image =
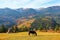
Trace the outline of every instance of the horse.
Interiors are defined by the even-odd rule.
[[[36,37],[37,35],[36,31],[29,31],[28,35],[33,34],[35,34]]]

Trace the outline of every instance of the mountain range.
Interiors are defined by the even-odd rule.
[[[42,8],[37,9],[29,8],[25,8],[27,9],[21,8],[16,9],[4,8],[0,8],[0,24],[8,25],[9,26],[17,23],[17,20],[21,21],[22,18],[22,20],[25,19],[29,19],[27,20],[32,19],[43,17],[50,17],[48,18],[53,17],[55,19],[56,19],[60,20],[60,6],[50,6],[52,7]]]

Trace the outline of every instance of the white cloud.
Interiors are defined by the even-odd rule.
[[[41,7],[45,7],[46,9],[46,7],[55,6],[60,6],[60,2],[57,2],[58,0],[55,2],[57,3],[52,3],[52,4],[48,2],[47,4],[39,6]]]
[[[9,8],[21,8],[22,6],[23,8],[40,8],[40,7],[48,7],[48,6],[52,6],[52,5],[60,5],[60,4],[59,4],[60,2],[59,3],[53,3],[53,4],[49,5],[49,3],[48,2],[52,2],[53,0],[0,0],[0,8],[9,7]],[[48,3],[48,4],[44,4],[44,3]],[[56,1],[56,0],[53,1]],[[43,4],[44,4],[44,5]]]
[[[34,0],[34,1],[24,7],[31,8],[37,8],[42,4],[53,0],[48,0],[50,1],[46,0]]]
[[[0,6],[1,8],[5,7],[16,8],[24,6],[29,2],[31,1],[29,0],[0,0]]]

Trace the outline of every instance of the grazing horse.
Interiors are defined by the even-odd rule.
[[[31,34],[35,34],[37,37],[37,33],[34,31],[29,31],[28,35],[29,34],[30,35]]]

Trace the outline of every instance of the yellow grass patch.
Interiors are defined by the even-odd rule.
[[[29,37],[28,32],[20,32],[18,33],[0,33],[0,40],[60,40],[60,33],[55,33],[43,32],[37,32],[38,35],[36,36],[30,35]]]

